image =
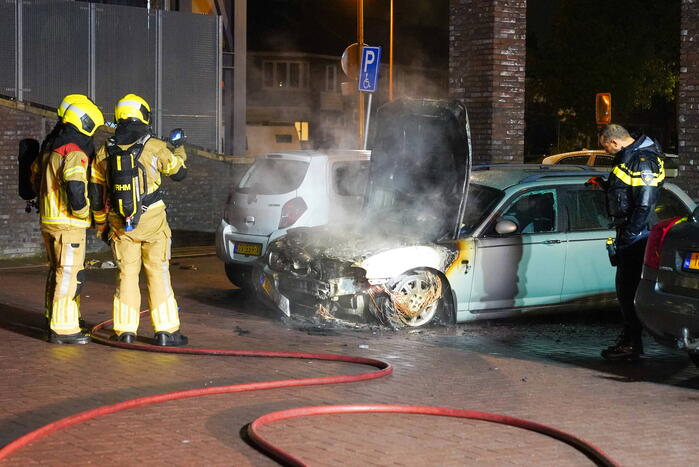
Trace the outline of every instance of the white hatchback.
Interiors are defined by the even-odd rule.
[[[228,196],[221,221],[216,233],[217,256],[224,262],[227,276],[234,285],[244,289],[250,288],[250,263],[265,253],[270,242],[286,234],[289,227],[310,227],[346,221],[356,215],[361,208],[368,175],[370,151],[334,150],[325,152],[299,150],[288,152],[280,152],[257,157],[238,185],[232,188]]]

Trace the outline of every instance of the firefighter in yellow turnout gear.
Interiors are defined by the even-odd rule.
[[[87,194],[89,157],[93,134],[104,122],[102,113],[93,102],[83,95],[69,95],[57,110],[63,124],[57,126],[44,143],[43,151],[32,166],[32,178],[39,201],[41,229],[50,265],[46,289],[46,316],[49,323],[48,342],[59,344],[86,344],[91,339],[81,331],[79,323],[79,296],[84,277],[84,266],[86,230],[91,225],[89,200]]]
[[[90,192],[94,217],[99,234],[105,232],[107,222],[113,254],[119,269],[117,286],[113,301],[113,311],[115,338],[123,342],[131,343],[135,341],[138,328],[141,299],[139,287],[139,275],[142,264],[145,270],[148,293],[148,304],[155,333],[154,344],[166,346],[187,345],[187,338],[181,334],[178,308],[170,281],[169,266],[171,243],[171,231],[167,221],[165,206],[160,194],[161,174],[178,182],[186,176],[186,154],[182,145],[177,145],[172,152],[165,141],[151,136],[150,121],[150,107],[145,100],[135,94],[128,94],[117,102],[115,109],[116,132],[99,150],[91,169]]]

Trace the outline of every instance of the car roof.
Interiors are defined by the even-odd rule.
[[[589,157],[593,155],[598,156],[607,156],[614,157],[606,153],[607,152],[603,150],[597,150],[583,149],[583,150],[554,154],[546,157],[542,160],[541,164],[554,164],[559,163],[562,159],[566,159],[572,157]]]
[[[554,165],[532,164],[490,164],[488,165],[477,165],[473,167],[470,179],[472,183],[483,185],[502,190],[506,189],[512,186],[528,183],[565,179],[573,183],[589,179],[590,177],[608,174],[608,170],[597,170],[593,167],[581,165]]]
[[[305,150],[279,151],[258,156],[256,157],[265,158],[280,158],[296,160],[308,160],[316,158],[347,159],[351,159],[368,160],[370,157],[370,151],[366,150],[338,149],[332,149],[330,150]]]

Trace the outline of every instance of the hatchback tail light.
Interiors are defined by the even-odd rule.
[[[664,242],[667,234],[671,227],[675,225],[681,218],[677,217],[678,218],[667,219],[659,222],[654,226],[650,232],[648,239],[644,257],[644,264],[655,269],[659,269],[660,258]]]
[[[281,212],[281,216],[278,229],[282,229],[292,226],[301,216],[307,209],[307,206],[303,198],[297,197],[286,202],[283,206]]]

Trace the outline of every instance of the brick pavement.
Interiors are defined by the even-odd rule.
[[[257,416],[276,410],[307,405],[358,403],[401,403],[435,405],[494,412],[528,419],[568,431],[602,448],[623,465],[685,465],[698,456],[696,407],[699,402],[699,372],[682,356],[649,343],[649,357],[639,365],[610,365],[598,359],[599,348],[613,338],[615,331],[604,323],[578,323],[555,319],[468,325],[417,333],[345,329],[326,332],[282,325],[274,313],[242,299],[227,283],[220,262],[215,257],[179,258],[172,265],[173,282],[182,311],[183,329],[195,347],[280,350],[346,353],[389,360],[396,368],[393,376],[368,382],[316,387],[283,389],[181,400],[110,415],[44,438],[10,457],[6,465],[224,465],[276,465],[244,442],[239,431]],[[0,440],[2,444],[44,424],[82,410],[145,395],[212,385],[367,371],[363,366],[316,361],[164,355],[108,348],[95,344],[75,347],[50,345],[38,339],[44,268],[0,269]],[[263,433],[313,465],[590,465],[581,453],[543,436],[489,423],[407,415],[357,414],[293,420],[265,428]],[[83,298],[83,315],[92,324],[109,317],[114,270],[90,270]],[[141,324],[144,337],[152,334],[147,319]]]

